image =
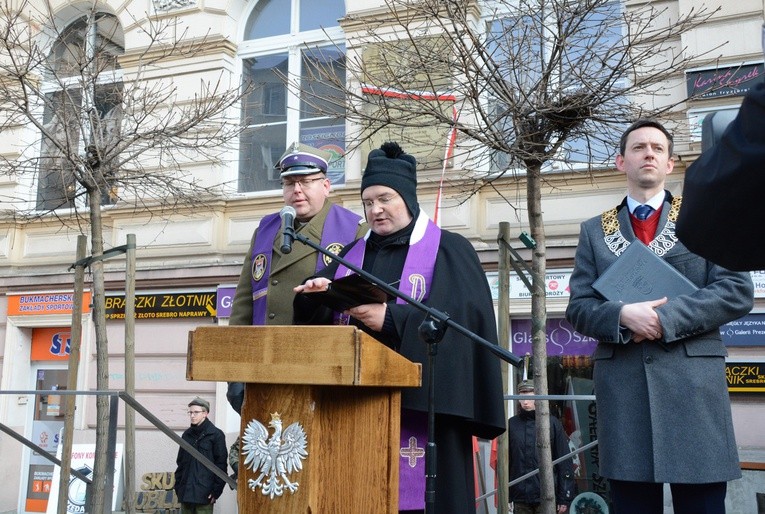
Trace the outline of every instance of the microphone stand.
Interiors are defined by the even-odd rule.
[[[361,276],[390,295],[403,300],[426,314],[425,318],[418,328],[419,337],[428,345],[428,426],[427,430],[428,436],[425,459],[426,473],[425,514],[435,514],[436,477],[437,473],[437,449],[435,441],[435,363],[437,352],[437,344],[442,340],[447,328],[451,328],[487,349],[496,356],[518,368],[522,367],[523,359],[499,346],[492,343],[450,319],[448,314],[427,306],[386,283],[368,272],[327,250],[299,233],[295,232],[294,227],[287,224],[284,228],[284,234],[312,248],[338,262]]]

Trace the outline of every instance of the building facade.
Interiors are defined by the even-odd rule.
[[[128,84],[138,77],[160,82],[171,77],[181,94],[193,96],[199,81],[219,76],[228,87],[243,81],[259,85],[226,113],[243,121],[243,133],[223,151],[222,165],[210,159],[178,158],[191,176],[214,184],[226,184],[203,208],[188,204],[158,215],[151,208],[135,210],[135,202],[121,202],[106,189],[102,199],[105,249],[124,246],[128,234],[135,234],[137,243],[136,398],[165,423],[179,432],[187,427],[187,401],[199,394],[212,402],[212,418],[231,444],[238,434],[239,419],[226,403],[224,383],[186,382],[187,333],[199,325],[226,324],[226,310],[241,269],[242,260],[261,217],[282,208],[279,178],[272,165],[291,141],[301,141],[336,153],[337,158],[329,172],[333,185],[332,200],[362,214],[359,190],[365,152],[349,143],[360,128],[315,107],[299,89],[321,90],[322,82],[306,70],[323,67],[342,79],[342,67],[335,64],[359,49],[359,43],[347,34],[357,34],[366,22],[383,22],[391,17],[383,0],[218,0],[105,1],[96,5],[100,15],[96,39],[107,46],[119,65],[113,81]],[[63,418],[60,395],[48,393],[67,383],[67,342],[70,333],[76,238],[84,225],[74,216],[88,204],[68,194],[73,183],[45,168],[35,174],[11,173],[0,176],[0,391],[44,390],[40,395],[0,394],[0,422],[45,448],[55,449]],[[762,3],[759,0],[719,1],[713,7],[720,7],[704,25],[684,34],[675,46],[694,55],[708,52],[721,56],[712,63],[709,53],[679,76],[667,77],[666,87],[646,104],[687,101],[670,115],[681,134],[676,147],[677,163],[667,187],[673,194],[682,194],[683,171],[700,154],[703,118],[713,112],[735,111],[742,95],[755,80],[763,80],[763,54],[761,44]],[[580,222],[621,202],[625,179],[615,169],[554,169],[545,175],[542,200],[547,250],[548,352],[556,370],[552,378],[560,392],[586,392],[591,346],[562,322]],[[528,231],[524,174],[508,174],[465,199],[460,179],[463,163],[457,156],[447,171],[453,178],[445,189],[439,213],[442,227],[464,234],[473,243],[487,272],[487,279],[495,287],[498,261],[497,235],[502,222],[510,222],[513,234]],[[753,314],[723,329],[728,344],[734,422],[743,462],[765,462],[765,437],[757,422],[765,415],[765,271],[754,272],[756,298]],[[46,512],[53,467],[9,437],[0,437],[0,455],[18,465],[0,467],[0,512]],[[36,1],[11,6],[66,64],[67,50],[89,41],[85,24],[91,3],[53,2],[51,16]],[[136,485],[144,502],[166,501],[177,448],[140,416],[137,417]],[[113,257],[104,261],[107,331],[109,340],[109,389],[123,389],[125,371],[124,337],[125,258]],[[140,68],[150,46],[146,24],[171,24],[191,40],[205,40],[204,52],[182,53],[155,62],[151,67]],[[3,125],[0,156],[9,161],[21,160],[30,152],[57,157],[32,124],[15,123]],[[511,350],[519,354],[527,353],[529,345],[530,298],[516,276],[510,281]],[[86,295],[78,390],[96,390],[95,330],[89,296]],[[88,444],[95,440],[95,401],[92,396],[77,397],[74,442]],[[436,207],[440,167],[421,170],[418,192],[422,207],[432,215]],[[109,121],[117,102],[106,87],[93,90],[99,124]],[[698,0],[665,0],[668,17],[700,7]],[[71,87],[65,81],[52,81],[45,91],[53,100]],[[235,512],[235,495],[227,489],[219,503],[219,512]],[[55,123],[55,110],[42,106],[38,114],[45,125]],[[478,2],[474,6],[479,20],[492,2]],[[514,246],[529,261],[531,252],[520,242]],[[41,215],[22,219],[19,212],[38,211]],[[575,411],[569,421],[584,431]],[[157,155],[147,169],[161,170]],[[644,3],[626,0],[627,11]],[[598,489],[584,477],[583,487]]]

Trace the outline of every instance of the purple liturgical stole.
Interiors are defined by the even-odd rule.
[[[279,234],[281,227],[281,219],[278,213],[273,213],[262,218],[257,231],[257,236],[253,247],[251,259],[252,265],[251,279],[252,289],[253,311],[252,325],[265,325],[267,303],[266,299],[271,267],[274,242]],[[321,246],[337,254],[347,244],[356,239],[356,235],[361,217],[352,212],[333,204],[328,212],[322,232]],[[316,273],[326,267],[328,259],[317,255]]]
[[[399,451],[399,510],[423,510],[425,506],[425,492],[426,486],[425,475],[426,471],[425,460],[425,450],[427,443],[427,413],[402,408],[401,417],[401,443]]]
[[[427,413],[403,409],[401,418],[399,501],[399,510],[422,510],[425,506],[425,449],[427,442]],[[440,228],[421,212],[415,224],[399,283],[399,290],[418,301],[424,302],[429,296],[441,234]],[[356,243],[345,256],[346,261],[362,268],[368,232],[363,241]],[[349,275],[354,272],[341,264],[336,272],[335,278]],[[335,313],[335,322],[339,324],[347,324],[348,318],[340,313]],[[399,298],[396,302],[404,305],[405,301]]]
[[[421,302],[425,301],[428,297],[433,276],[435,262],[439,246],[441,233],[440,228],[421,212],[416,222],[410,239],[410,243],[398,287],[399,291]],[[359,267],[363,265],[366,246],[360,241],[349,250],[344,259]],[[351,270],[341,264],[335,274],[335,278],[346,276],[352,274]],[[399,297],[396,303],[403,304],[407,303]],[[364,243],[369,236],[369,231],[364,237]]]
[[[265,325],[266,297],[271,264],[274,241],[281,227],[281,218],[277,212],[263,217],[258,228],[255,242],[252,249],[251,262],[252,266],[251,275],[253,310],[253,316],[252,321],[253,325]]]

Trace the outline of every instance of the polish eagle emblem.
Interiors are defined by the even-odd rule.
[[[297,481],[291,481],[287,475],[302,470],[302,460],[307,457],[307,440],[305,432],[298,422],[291,423],[285,430],[279,412],[271,414],[271,420],[267,425],[274,430],[270,437],[266,427],[256,419],[251,420],[245,428],[241,453],[245,456],[244,465],[258,475],[256,479],[248,479],[248,487],[255,492],[259,487],[263,495],[267,495],[272,499],[276,496],[283,496],[285,486],[293,495],[297,490],[299,485]]]

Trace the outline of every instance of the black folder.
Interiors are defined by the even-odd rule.
[[[593,283],[592,287],[607,300],[631,303],[654,300],[664,297],[671,299],[680,295],[691,294],[699,288],[670,264],[656,254],[640,241],[634,240],[612,265]]]
[[[393,298],[388,293],[371,282],[357,274],[352,274],[333,280],[329,285],[327,291],[308,293],[313,299],[337,312],[342,312],[356,306],[361,305],[375,303],[385,303]]]

